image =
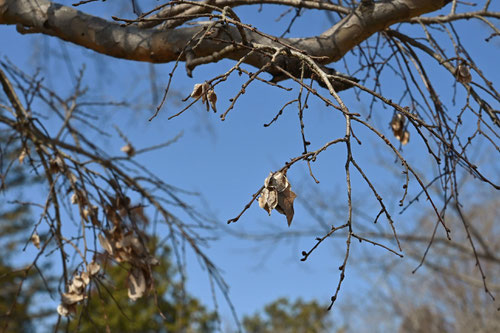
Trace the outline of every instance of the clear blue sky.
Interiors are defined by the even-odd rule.
[[[196,68],[192,80],[186,76],[182,64],[176,72],[169,102],[152,122],[147,121],[153,110],[147,106],[152,97],[149,79],[149,64],[113,59],[42,35],[18,35],[14,27],[0,26],[1,55],[29,73],[40,67],[46,83],[57,91],[68,92],[73,84],[74,73],[85,64],[86,70],[84,84],[90,87],[90,96],[143,103],[144,107],[133,110],[122,108],[96,110],[102,118],[100,125],[113,134],[113,138],[104,138],[92,133],[109,154],[120,155],[120,147],[124,145],[111,125],[119,125],[138,149],[163,142],[184,131],[183,137],[175,144],[162,150],[138,156],[138,160],[145,164],[166,182],[179,187],[201,193],[202,199],[185,197],[216,221],[218,238],[210,243],[207,253],[221,270],[230,287],[230,295],[239,315],[252,313],[278,297],[314,299],[327,304],[336,287],[345,241],[340,237],[327,241],[305,262],[300,261],[302,250],[307,250],[315,244],[314,237],[323,235],[324,231],[300,202],[314,202],[318,196],[330,204],[332,212],[318,211],[331,224],[339,225],[344,222],[346,197],[344,165],[346,153],[343,145],[332,147],[320,156],[313,166],[315,175],[322,183],[315,185],[305,164],[298,164],[289,171],[289,178],[299,197],[292,226],[288,229],[284,216],[274,212],[271,217],[255,203],[237,223],[226,227],[226,221],[239,213],[255,191],[259,189],[269,172],[281,168],[285,161],[302,153],[302,144],[296,106],[288,107],[279,120],[268,129],[262,126],[272,119],[283,104],[296,96],[296,91],[284,94],[263,84],[252,84],[223,123],[218,114],[207,113],[201,103],[173,120],[166,119],[183,107],[180,100],[190,93],[194,84],[211,78],[215,73],[227,70],[234,63],[227,61]],[[373,137],[356,128],[364,145],[354,148],[355,158],[374,177],[381,191],[391,195],[394,189],[401,195],[401,179],[396,179],[381,163],[391,164],[394,158],[373,143]],[[306,131],[312,150],[335,138],[342,137],[345,130],[343,118],[312,98],[305,115]],[[241,8],[238,13],[265,32],[283,31],[291,15],[277,23],[273,20],[285,9],[266,5],[262,14],[255,9]],[[188,291],[212,307],[212,298],[207,275],[188,250]],[[493,65],[493,55],[483,53],[476,47],[477,35],[481,39],[488,36],[476,22],[470,22],[462,37],[471,45],[470,53],[480,63],[489,63],[494,67],[488,75],[494,83],[500,79],[498,65]],[[325,14],[309,10],[292,30],[292,36],[306,36],[319,33],[330,26]],[[361,295],[367,292],[366,273],[350,267],[337,304],[347,301],[345,295]],[[357,174],[353,178],[353,197],[360,210],[373,216],[377,213],[375,202]],[[300,230],[314,230],[310,236],[296,239],[285,237],[281,241],[271,240],[264,242],[233,237],[232,232],[273,232],[288,236]],[[219,110],[223,111],[246,78],[233,77],[216,89]],[[422,157],[425,152],[420,142],[411,142],[404,151],[411,161],[421,161],[419,167],[426,169]],[[341,94],[351,111],[366,114],[368,108],[364,100],[356,101],[351,90]],[[387,125],[392,116],[392,110],[381,108],[375,111],[375,123],[393,139]],[[157,64],[155,68],[161,93],[174,64]],[[363,248],[380,252],[381,257],[391,255],[369,245],[354,243],[352,260],[357,260]],[[397,99],[399,87],[386,78],[386,94]],[[99,3],[81,8],[105,11],[108,17],[116,12],[106,11],[112,4]],[[230,321],[229,311],[223,299],[217,295],[223,317]],[[393,213],[398,222],[414,221],[415,211],[410,209],[403,219]],[[430,73],[434,76],[442,75],[444,84],[451,84],[451,77],[444,73]],[[397,200],[385,202],[394,213],[398,211]],[[69,67],[60,57],[66,55],[71,59]],[[358,214],[354,223],[368,223]],[[292,82],[284,82],[285,86],[292,87]],[[61,1],[67,5],[75,1]],[[458,89],[459,96],[465,92]]]

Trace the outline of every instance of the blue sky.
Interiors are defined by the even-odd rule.
[[[177,143],[164,149],[140,156],[136,158],[166,182],[184,189],[199,192],[201,197],[185,198],[214,219],[217,229],[217,239],[210,243],[207,253],[221,270],[226,281],[230,286],[230,296],[239,315],[250,314],[279,297],[314,299],[327,304],[336,287],[345,244],[344,237],[335,237],[322,244],[306,262],[300,262],[301,251],[313,247],[315,236],[322,236],[325,232],[307,211],[301,201],[316,202],[318,197],[331,204],[330,209],[317,212],[330,224],[341,225],[345,218],[345,145],[338,145],[321,154],[313,165],[314,174],[321,182],[317,186],[309,175],[307,165],[299,163],[289,171],[288,178],[299,197],[292,226],[288,229],[284,216],[274,212],[271,217],[255,203],[237,223],[227,226],[226,221],[239,213],[254,192],[260,188],[269,172],[281,168],[287,160],[302,153],[302,144],[296,106],[288,107],[278,121],[270,127],[264,129],[263,124],[271,120],[283,104],[296,96],[296,90],[285,94],[260,83],[251,85],[224,122],[220,121],[219,114],[207,113],[201,103],[171,121],[166,119],[183,107],[181,100],[190,93],[194,84],[209,79],[216,73],[229,69],[234,62],[226,61],[195,68],[192,79],[187,77],[182,66],[177,69],[168,102],[154,121],[147,121],[152,113],[149,75],[150,65],[106,57],[52,38],[39,35],[19,35],[12,26],[0,26],[0,39],[5,46],[0,52],[2,60],[6,57],[17,66],[29,73],[42,66],[46,84],[63,93],[72,90],[74,74],[85,64],[86,70],[84,83],[90,88],[89,96],[141,103],[140,109],[115,108],[93,109],[102,118],[100,125],[108,127],[114,138],[104,138],[91,132],[103,149],[113,155],[121,155],[120,148],[124,143],[112,128],[113,123],[121,127],[137,149],[154,145],[172,138],[183,131],[183,136]],[[374,142],[373,136],[355,127],[364,145],[352,147],[355,157],[389,198],[402,194],[402,179],[388,171],[384,163],[393,167],[394,157]],[[312,98],[305,113],[306,133],[313,150],[344,133],[344,118]],[[266,5],[262,14],[255,9],[240,8],[237,12],[243,19],[269,33],[282,32],[291,15],[277,23],[273,20],[285,9]],[[188,250],[188,291],[212,307],[212,299],[208,277]],[[376,277],[350,266],[337,304],[348,303],[347,295],[364,295]],[[472,20],[463,31],[463,38],[471,47],[469,51],[479,64],[493,65],[493,54],[481,52],[478,41],[488,36],[479,24]],[[316,11],[307,11],[292,30],[292,36],[306,36],[320,33],[330,25],[325,15]],[[353,197],[358,209],[374,217],[378,207],[359,175],[353,172]],[[235,76],[216,88],[219,109],[223,111],[246,78]],[[405,156],[417,164],[417,169],[426,171],[425,150],[420,142],[412,141],[404,150]],[[397,199],[385,201],[398,223],[413,223],[427,206],[423,204],[408,211],[404,218],[398,217]],[[283,239],[262,242],[232,236],[236,233],[274,232],[283,235]],[[392,116],[392,110],[379,107],[374,122],[396,143],[387,125]],[[357,101],[352,91],[341,93],[351,111],[366,114],[368,107],[365,100]],[[161,94],[174,64],[154,64]],[[391,255],[369,245],[355,242],[351,259],[356,262],[365,250],[385,256]],[[399,96],[399,83],[386,76],[384,82],[387,95]],[[109,4],[99,3],[81,7],[85,11],[105,11]],[[218,300],[223,317],[230,321],[229,309],[218,292]],[[448,73],[438,71],[430,75],[442,78],[443,84],[450,84],[452,79]],[[309,236],[294,239],[287,237],[299,230],[313,230]],[[488,74],[491,81],[498,82],[500,74],[497,69]],[[359,214],[355,214],[355,223],[368,223]],[[67,54],[71,60],[69,66],[60,58]],[[414,194],[418,189],[414,184],[410,190]],[[464,91],[459,87],[458,95],[463,97]],[[293,87],[287,80],[283,85]],[[444,95],[443,99],[448,100],[452,97]],[[383,219],[382,228],[388,227]]]

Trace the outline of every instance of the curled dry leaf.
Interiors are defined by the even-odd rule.
[[[405,128],[405,124],[406,118],[403,114],[397,113],[393,116],[393,117],[390,123],[391,128],[395,137],[404,145],[405,145],[409,142],[410,134],[407,129],[406,131]]]
[[[157,258],[153,257],[148,257],[147,259],[147,263],[150,265],[154,266],[159,265],[159,260]]]
[[[287,219],[288,226],[290,226],[294,215],[294,210],[293,203],[296,197],[296,195],[288,186],[283,192],[279,194],[278,199],[278,205],[276,206],[276,210],[280,213],[285,215]]]
[[[126,153],[128,157],[131,157],[135,155],[135,150],[133,146],[129,143],[128,144],[122,147],[121,148],[120,150],[125,153]]]
[[[27,153],[26,149],[23,149],[20,154],[18,158],[19,164],[23,164],[23,162],[25,158],[27,155]]]
[[[207,100],[209,101],[213,111],[217,113],[216,106],[217,97],[213,89],[209,89],[207,95]]]
[[[116,243],[116,247],[121,249],[122,248],[126,249],[126,251],[131,252],[132,250],[137,254],[141,256],[145,253],[145,249],[140,240],[131,233],[128,233],[122,240]]]
[[[81,280],[82,280],[85,285],[89,285],[90,283],[90,277],[88,272],[82,272],[80,275]]]
[[[69,310],[65,305],[61,304],[59,304],[57,308],[57,310],[58,314],[65,317],[69,315]]]
[[[201,84],[195,84],[192,92],[190,96],[191,97],[196,99],[204,96],[209,86],[207,82],[205,82]]]
[[[128,284],[128,296],[131,300],[135,301],[143,296],[146,290],[146,280],[143,271],[140,269],[135,268],[130,271],[129,275]]]
[[[405,117],[403,114],[397,113],[393,116],[393,117],[390,123],[390,125],[394,133],[395,134],[403,130],[405,122]]]
[[[274,173],[273,175],[272,171],[265,180],[264,184],[266,188],[272,188],[278,191],[279,192],[283,192],[289,185],[288,179],[287,179],[285,175],[281,172]]]
[[[69,172],[68,174],[67,172],[67,176],[71,183],[76,183],[78,179],[73,173]]]
[[[67,305],[71,305],[81,301],[85,298],[85,295],[82,293],[62,293],[62,303]]]
[[[92,207],[88,207],[84,208],[82,213],[83,215],[84,220],[88,222],[90,217],[91,222],[95,225],[99,225],[99,223],[97,219],[98,209],[98,207],[94,205],[90,206]]]
[[[78,195],[75,193],[73,193],[70,199],[71,204],[77,204],[78,202]]]
[[[40,238],[36,231],[32,234],[31,241],[36,248],[39,249],[40,249]]]
[[[100,265],[97,263],[93,261],[91,263],[87,265],[87,271],[90,275],[91,276],[96,275],[100,270]]]
[[[410,134],[406,129],[403,134],[402,138],[398,138],[401,142],[404,146],[405,145],[409,142]]]
[[[288,226],[290,226],[294,215],[293,203],[297,195],[291,190],[291,186],[285,174],[281,172],[274,173],[270,172],[269,176],[264,180],[264,187],[259,198],[259,206],[267,211],[270,216],[272,209],[276,209],[279,213],[284,214],[287,218]]]
[[[72,285],[74,288],[79,290],[80,289],[86,285],[84,281],[81,277],[82,276],[75,276],[73,279]]]
[[[63,168],[63,163],[62,159],[58,156],[56,156],[56,157],[50,160],[49,163],[49,171],[53,174],[57,173],[62,172]]]
[[[192,92],[190,95],[190,97],[197,99],[201,98],[203,103],[206,104],[207,111],[209,111],[210,105],[215,113],[216,111],[216,105],[217,97],[214,91],[207,82],[205,82],[201,84],[195,84]]]
[[[113,255],[113,248],[109,241],[108,241],[106,237],[101,234],[98,234],[98,236],[99,242],[101,246],[109,255]]]
[[[466,63],[464,62],[462,62],[457,68],[455,72],[456,79],[461,83],[469,83],[472,81],[472,77],[470,73],[469,69]]]
[[[271,211],[276,208],[277,204],[278,204],[277,191],[273,189],[269,190],[268,188],[264,188],[258,200],[259,204],[260,207],[267,211],[269,215],[271,215]]]

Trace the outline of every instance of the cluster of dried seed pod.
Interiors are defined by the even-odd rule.
[[[106,206],[106,215],[108,219],[114,226],[108,230],[103,230],[103,233],[98,235],[99,243],[109,256],[119,263],[127,263],[131,265],[129,272],[128,287],[128,294],[130,299],[135,300],[143,296],[153,283],[150,267],[158,264],[158,260],[151,255],[144,244],[145,235],[138,235],[138,231],[129,229],[123,218],[126,215],[133,219],[145,219],[141,207],[135,208],[130,207],[130,198],[118,196],[111,200],[112,204]]]
[[[67,292],[61,294],[61,304],[59,304],[57,308],[57,312],[62,316],[67,316],[71,313],[76,313],[76,305],[80,302],[86,299],[86,288],[90,283],[91,279],[95,277],[99,273],[100,269],[100,265],[93,261],[87,265],[87,270],[79,273],[74,276],[71,282],[67,287]]]
[[[402,114],[400,113],[396,113],[393,117],[390,123],[391,128],[395,137],[402,143],[400,144],[406,145],[409,141],[410,135],[409,131],[405,128],[406,117]]]
[[[190,95],[191,99],[192,98],[198,99],[201,98],[203,103],[206,104],[207,111],[209,111],[209,102],[211,107],[214,112],[217,112],[216,107],[217,96],[216,95],[214,91],[207,82],[205,82],[201,84],[195,84],[192,92]]]
[[[284,214],[287,218],[288,225],[290,227],[294,214],[293,202],[297,195],[291,190],[291,186],[284,172],[278,172],[274,173],[270,172],[264,183],[264,188],[262,191],[258,200],[260,207],[267,211],[270,216],[272,209],[276,209],[279,213]]]
[[[76,189],[71,196],[70,199],[71,204],[77,205],[79,206],[81,215],[84,221],[88,222],[90,221],[93,225],[98,226],[102,225],[98,219],[98,207],[89,203],[88,198],[82,190]]]
[[[149,267],[159,264],[157,259],[150,255],[148,251],[139,238],[131,231],[125,232],[120,228],[114,227],[110,230],[105,230],[104,234],[98,234],[99,242],[108,255],[112,257],[117,262],[122,263],[126,262],[132,266],[129,271],[128,286],[128,295],[130,299],[135,300],[143,296],[152,284],[152,278]]]

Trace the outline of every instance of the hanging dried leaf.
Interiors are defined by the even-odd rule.
[[[152,266],[160,265],[159,264],[159,260],[153,257],[148,257],[147,260],[147,264],[151,265]]]
[[[279,213],[284,214],[287,218],[288,226],[290,226],[294,215],[294,210],[293,205],[296,195],[292,190],[289,182],[285,174],[281,172],[272,173],[272,171],[265,180],[264,183],[264,187],[259,198],[259,206],[267,211],[270,216],[272,209],[276,209]]]
[[[40,249],[40,238],[36,231],[32,234],[31,241],[36,248],[39,249]]]
[[[470,73],[469,69],[466,63],[464,62],[462,62],[457,68],[455,72],[456,79],[461,83],[469,83],[472,81],[472,77]]]
[[[210,103],[211,107],[215,114],[217,112],[216,107],[217,96],[216,95],[213,89],[209,89],[207,94],[207,98]]]
[[[140,255],[141,257],[144,253],[145,255],[145,249],[143,245],[137,237],[133,237],[131,240],[131,245],[133,248],[136,254]]]
[[[67,307],[65,305],[61,304],[59,304],[57,308],[57,310],[58,314],[65,317],[69,315],[69,311]]]
[[[49,161],[49,171],[54,174],[55,173],[61,172],[63,169],[63,163],[62,159],[58,156]]]
[[[405,132],[404,130],[403,136],[400,140],[403,145],[405,145],[409,142],[410,134],[407,130]]]
[[[82,278],[78,275],[73,278],[72,285],[75,290],[79,290],[85,286],[85,284]]]
[[[131,157],[135,155],[135,150],[133,146],[129,143],[128,144],[122,147],[121,148],[120,150],[125,153],[126,153],[128,157]]]
[[[201,98],[202,101],[206,106],[208,112],[210,107],[209,102],[213,109],[215,113],[216,111],[216,105],[217,97],[215,93],[208,83],[209,82],[205,82],[201,84],[195,84],[192,92],[190,96],[191,97],[196,99]]]
[[[77,204],[78,202],[78,195],[75,193],[73,193],[70,199],[71,204]]]
[[[259,198],[258,203],[259,201],[259,206],[267,211],[269,215],[271,215],[271,211],[277,206],[278,202],[278,195],[277,191],[273,189],[269,190],[268,188],[264,188]]]
[[[409,133],[405,128],[406,117],[402,114],[398,113],[396,113],[393,117],[390,123],[390,125],[393,131],[393,133],[397,140],[398,140],[404,145],[406,145],[409,141],[410,134]]]
[[[289,226],[290,226],[294,215],[294,209],[293,204],[296,197],[296,194],[289,188],[288,188],[278,195],[278,205],[276,206],[276,210],[280,213],[285,215],[287,219],[288,225]]]
[[[88,272],[82,272],[80,275],[81,279],[86,287],[88,285],[90,284],[90,276]]]
[[[403,130],[405,121],[405,117],[403,114],[397,113],[393,116],[393,117],[390,123],[390,125],[395,135]]]
[[[97,263],[93,261],[91,263],[87,265],[87,270],[90,275],[91,276],[96,275],[100,270],[100,265]]]
[[[74,304],[81,301],[85,298],[85,296],[82,292],[82,294],[74,293],[62,293],[62,300],[63,304],[68,305]]]
[[[27,155],[27,153],[26,149],[23,149],[20,154],[18,158],[19,164],[23,164],[23,162],[25,158]]]
[[[196,99],[200,97],[204,94],[204,91],[208,85],[206,82],[202,84],[195,84],[192,92],[190,96],[191,97]]]
[[[101,234],[98,235],[99,242],[101,246],[109,255],[113,255],[113,250],[112,246],[105,236],[104,236]]]
[[[146,290],[146,280],[144,274],[142,270],[136,268],[132,270],[129,274],[128,285],[128,296],[131,300],[135,301],[143,296]]]
[[[83,218],[87,221],[89,220],[89,216],[92,223],[92,224],[97,225],[99,224],[98,219],[97,221],[98,207],[94,205],[90,206],[92,207],[86,207],[83,211]]]
[[[116,261],[120,263],[123,262],[128,262],[132,261],[133,257],[129,255],[126,251],[117,251],[117,252],[114,258],[115,258]]]
[[[78,179],[74,174],[70,172],[68,175],[68,179],[69,179],[71,183],[76,183]]]
[[[289,185],[289,183],[286,177],[282,172],[278,172],[274,173],[270,172],[269,176],[265,180],[264,184],[266,188],[271,188],[275,189],[279,192],[283,192]]]

